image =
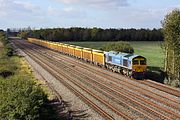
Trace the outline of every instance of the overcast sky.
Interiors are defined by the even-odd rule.
[[[16,28],[29,27],[27,26],[38,28],[45,28],[50,27],[48,28],[59,27],[90,27],[111,28],[160,28],[161,26],[160,21],[164,19],[164,16],[172,10],[176,8],[180,8],[180,0],[0,0],[0,29],[12,28]]]

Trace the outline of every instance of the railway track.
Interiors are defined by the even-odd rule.
[[[33,55],[32,51],[31,53],[27,51],[24,52],[29,55],[31,57],[38,63],[44,67],[46,69],[55,77],[59,80],[69,89],[75,94],[79,97],[86,103],[89,105],[97,112],[101,115],[103,115],[106,119],[110,120],[114,120],[114,118],[104,110],[102,109],[97,105],[90,100],[78,91],[71,85],[64,81],[68,81],[67,80],[72,82],[79,87],[98,100],[107,106],[113,111],[118,114],[118,115],[123,117],[123,118],[127,120],[131,120],[132,118],[129,117],[120,111],[117,110],[106,101],[103,100],[103,99],[96,95],[91,93],[92,92],[86,89],[86,88],[79,85],[72,80],[71,79],[71,78],[66,75],[62,74],[62,72],[60,72],[60,69],[54,70],[56,66],[54,66],[50,65],[50,62],[44,62],[45,60],[39,58],[38,55]],[[22,47],[21,48],[22,50]]]
[[[148,81],[135,81],[133,82],[137,82],[141,84],[144,84],[157,89],[165,92],[175,96],[180,97],[178,96],[179,95],[179,91],[178,89],[174,89],[168,86],[162,84],[162,85],[158,83],[156,83],[150,80],[146,80]],[[85,69],[89,69],[87,70],[91,72],[96,72],[100,74],[102,73],[102,76],[106,76],[106,77],[111,79],[114,78],[117,80],[121,80],[122,81],[126,80],[125,82],[129,82],[128,83],[132,85],[136,86],[138,85],[134,85],[133,83],[130,82],[132,81],[127,81],[127,79],[128,78],[120,78],[118,77],[120,76],[116,77],[109,73],[108,75],[106,70],[104,73],[102,70],[96,70],[92,69],[94,70],[88,68],[87,66],[83,66],[84,64],[81,65],[80,63],[80,68],[81,67]],[[61,58],[59,59],[60,58],[56,55],[55,54],[55,58],[53,53],[53,56],[51,55],[53,57],[56,59],[58,59],[60,60],[61,59],[62,61],[62,59],[69,62],[70,63],[74,64],[74,63],[67,59],[63,58]],[[163,96],[160,94],[158,95],[164,98],[168,99],[174,102],[179,104],[179,102],[175,100],[169,98],[165,96]],[[153,82],[154,84],[158,84],[157,86],[153,85],[150,84],[151,83]],[[158,86],[163,87],[165,88],[160,89],[162,88],[158,88]],[[171,92],[171,88],[173,91],[174,92]],[[178,94],[177,96],[175,93],[176,93]],[[157,95],[159,94],[154,93]],[[151,82],[148,84],[149,83],[146,82]],[[79,65],[79,62],[77,62],[78,63]],[[148,91],[147,89],[146,91]],[[163,89],[165,90],[162,90]]]
[[[148,111],[152,111],[154,113],[158,114],[158,112],[145,106],[141,103],[143,101],[145,101],[144,104],[147,103],[157,108],[161,108],[160,109],[169,113],[169,116],[171,114],[178,117],[179,116],[173,113],[175,112],[172,112],[160,107],[157,105],[152,103],[152,102],[145,100],[140,97],[138,97],[138,98],[142,101],[141,102],[135,102],[137,101],[133,100],[133,97],[137,98],[137,97],[136,95],[131,94],[131,96],[126,97],[125,95],[123,96],[127,99],[131,98],[131,101],[138,104],[139,105],[143,106],[144,108],[145,110],[145,107]],[[105,85],[103,85],[107,87],[104,89],[111,89],[112,93],[113,91],[115,94],[116,92],[117,94],[117,92]],[[76,73],[79,73],[77,74],[82,76],[85,74],[81,75],[83,74],[79,72],[80,71],[75,70]],[[161,113],[160,115],[157,116],[159,117],[164,116],[161,118],[164,118],[169,119],[167,117],[162,115]],[[116,98],[110,95],[112,94],[109,94],[107,95],[112,97],[111,98],[115,99]],[[86,78],[91,79],[90,82],[93,80],[87,76],[85,76]],[[98,83],[99,84],[101,84],[96,81],[96,85]],[[139,111],[139,110],[136,109],[136,111],[140,112]],[[96,86],[96,88],[99,87],[101,86]],[[122,93],[118,93],[118,94],[121,94],[122,96]],[[127,91],[124,93],[128,93],[129,94]],[[67,65],[66,67],[68,67]],[[140,113],[142,113],[141,111]]]
[[[169,86],[162,84],[149,80],[144,80],[146,81],[141,81],[141,83],[145,84],[154,88],[158,89],[167,93],[171,94],[180,98],[180,90],[178,89],[173,88]]]
[[[152,98],[160,101],[161,102],[162,102],[171,107],[177,108],[179,110],[180,108],[178,107],[179,101],[172,99],[166,96],[164,96],[160,94],[154,93],[150,91],[145,89],[146,92],[147,90],[148,94],[144,94],[146,93],[144,91],[143,94]],[[107,75],[107,72],[104,72],[101,70],[102,71],[96,70],[93,69],[93,70],[87,67],[85,67],[87,66],[83,64],[78,62],[77,61],[78,65],[80,65],[81,68],[87,69],[91,72],[96,72],[100,74],[102,73],[102,76],[106,76],[104,77],[111,79],[113,78],[118,79],[122,81],[122,79],[117,78],[110,74],[109,73],[107,77],[106,73]],[[75,63],[73,60],[73,62],[68,59],[64,58],[66,57],[62,58],[62,57],[59,59],[58,55],[57,54],[53,54],[53,56],[51,53],[51,56],[56,59],[60,60],[68,61],[68,63],[70,63],[74,64]],[[165,100],[157,99],[158,96],[162,98],[167,99],[167,100]],[[174,102],[171,104],[169,102],[165,102],[168,100]],[[126,80],[125,82],[127,82],[132,85],[133,85],[132,83]],[[163,85],[161,85],[166,87],[164,89],[168,88],[167,86]],[[140,82],[142,81],[138,81],[136,82]],[[151,86],[153,85],[148,85]],[[156,88],[158,89],[157,86]],[[177,103],[177,104],[173,104],[176,103]],[[141,84],[143,84],[142,82]],[[172,95],[174,95],[173,93]],[[176,91],[177,93],[177,90]]]
[[[122,94],[126,99],[130,99],[131,97],[131,101],[132,101],[137,104],[142,106],[148,110],[153,112],[156,113],[157,117],[159,117],[163,119],[172,119],[168,117],[167,117],[161,113],[153,110],[154,109],[151,109],[145,106],[143,106],[141,102],[138,103],[137,101],[133,100],[133,97],[137,98],[142,101],[146,100],[141,97],[136,95],[135,95],[131,92],[130,92],[123,90],[123,92],[126,92],[126,95],[127,95],[127,92],[129,94],[131,95],[127,96],[125,96],[125,94],[123,94],[119,92],[118,92],[119,95],[120,93],[122,97]],[[117,85],[116,88],[117,89],[112,89],[105,85],[104,85],[107,90],[108,88],[111,92],[118,93],[116,91],[120,91],[120,89]],[[169,112],[169,111],[165,109],[163,110],[167,112],[167,113],[175,115],[176,117],[180,117],[172,112]],[[80,75],[81,74],[82,77],[84,74],[79,73],[77,73]],[[157,105],[153,104],[154,105],[152,106],[159,107]],[[142,113],[138,110],[136,108],[136,111],[138,111],[142,114],[144,113]],[[112,96],[111,96],[110,92],[108,95],[109,96],[114,97]],[[102,86],[102,82],[101,85],[99,82],[98,84]],[[153,105],[152,104],[152,103],[149,102],[149,104]],[[148,102],[147,100],[144,102]],[[115,87],[115,85],[112,86]],[[86,77],[88,77],[87,75]],[[97,84],[97,80],[96,83]],[[54,54],[53,55],[54,57]],[[162,108],[161,109],[162,111]]]
[[[53,56],[52,57],[57,56],[53,54]],[[164,85],[165,87],[169,87],[169,86],[166,86]],[[65,60],[68,60],[68,59],[65,59]],[[86,67],[86,69],[89,69]],[[69,63],[70,61],[68,61]],[[153,82],[152,80],[151,82]],[[174,102],[176,102],[175,100]],[[57,59],[56,57],[55,58]],[[59,55],[59,54],[58,54]],[[64,59],[64,58],[63,58]],[[99,72],[99,71],[98,71]],[[163,84],[162,85],[163,85]],[[177,92],[177,91],[176,91]],[[163,97],[163,96],[162,97]],[[172,100],[173,101],[173,100]],[[178,103],[178,102],[177,102]]]
[[[131,99],[134,103],[138,103],[138,106],[140,104],[142,106],[144,105],[141,103],[142,101],[146,101],[143,103],[145,104],[145,102],[149,104],[150,105],[151,105],[157,108],[161,108],[160,109],[169,113],[169,116],[171,114],[177,117],[179,116],[173,113],[175,112],[172,112],[160,107],[157,105],[152,103],[152,102],[145,100],[140,97],[138,97],[140,99],[141,101],[140,103],[136,102],[137,101],[133,101],[133,98]],[[132,96],[127,96],[129,97],[123,96],[127,98],[125,99],[128,99],[132,97],[133,96],[134,97],[137,98],[137,97],[136,95],[132,94],[131,93]],[[107,87],[104,89],[111,89],[112,92],[117,93],[117,92],[105,85],[103,85]],[[151,109],[149,109],[145,106],[143,107],[148,109],[148,111],[152,111],[152,112],[156,113],[156,111],[154,111]],[[76,74],[77,72],[79,76],[80,75],[82,74],[80,72],[76,70]],[[109,93],[109,97],[110,96],[114,99],[116,98],[113,98]],[[97,82],[98,80],[96,81],[96,85],[97,83],[99,84],[101,84]],[[124,93],[128,93],[129,94],[127,91]],[[164,115],[160,115],[158,116],[162,116]],[[87,75],[86,78],[88,78],[88,77]],[[92,79],[90,78],[88,79],[91,79],[92,82]],[[119,94],[123,95],[120,93],[119,93]],[[165,115],[164,118],[166,118]],[[102,81],[101,79],[100,81]],[[98,85],[97,87],[99,87]]]
[[[78,77],[80,74],[82,78],[84,76],[84,80],[87,79],[86,82],[88,79],[88,84],[92,84],[90,85],[94,87],[92,88],[96,88],[96,89],[101,87],[103,86],[103,89],[101,89],[101,92],[105,92],[102,90],[104,89],[106,90],[105,94],[106,92],[106,96],[107,96],[118,102],[120,102],[120,103],[125,105],[126,106],[131,108],[132,109],[137,111],[145,116],[150,119],[152,119],[147,115],[146,115],[143,113],[144,111],[143,109],[143,112],[141,111],[136,108],[133,108],[133,106],[129,104],[128,105],[126,101],[126,103],[121,101],[116,98],[118,96],[114,96],[110,95],[112,94],[112,92],[122,96],[126,99],[128,99],[131,97],[129,96],[121,94],[123,93],[117,92],[106,85],[102,85],[103,84],[97,81],[99,80],[92,79],[88,76],[80,73],[80,72],[76,70],[75,69],[74,74],[75,76],[73,77]],[[138,102],[137,102],[131,98],[131,101],[138,104],[138,105],[142,106],[148,110],[148,111],[152,111],[154,113],[158,114],[157,112],[143,105],[142,103]],[[162,115],[161,113],[158,117],[167,118],[167,117]],[[71,72],[73,71],[69,70],[69,74],[73,73]],[[111,90],[109,91],[111,92],[107,92],[107,89]],[[93,81],[96,83],[89,83]],[[97,86],[97,82],[98,84],[101,86]],[[75,74],[78,74],[78,76],[76,75]],[[67,68],[69,67],[67,66],[66,66]],[[77,78],[80,79],[81,79],[81,78]],[[80,84],[82,83],[77,83]],[[114,107],[115,109],[115,106]]]

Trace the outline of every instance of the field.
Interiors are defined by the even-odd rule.
[[[138,54],[146,57],[147,58],[148,66],[151,67],[158,67],[162,68],[163,66],[164,59],[164,55],[162,50],[161,45],[162,42],[153,41],[153,42],[144,41],[142,42],[137,41],[135,42],[128,42],[131,44],[135,51],[135,54]],[[66,42],[67,44],[71,44],[80,46],[92,48],[97,49],[101,49],[103,45],[110,43],[108,42]]]

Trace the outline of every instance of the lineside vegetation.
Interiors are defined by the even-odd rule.
[[[0,31],[0,42],[4,44],[0,51],[0,120],[50,120],[54,120],[58,119],[57,115],[53,112],[54,110],[50,107],[52,106],[48,106],[48,97],[46,93],[38,85],[35,81],[35,79],[32,74],[27,64],[24,64],[24,59],[14,54],[13,53],[13,49],[12,47],[6,38],[4,33]]]
[[[129,43],[123,42],[122,41],[120,42],[109,43],[103,46],[102,49],[102,50],[107,51],[114,51],[128,53],[133,54],[134,53],[134,49],[133,48]]]
[[[164,43],[165,61],[165,72],[167,72],[168,76],[168,84],[173,84],[180,87],[180,9],[176,9],[172,11],[172,12],[165,16],[165,18],[163,22],[162,22],[164,37]]]

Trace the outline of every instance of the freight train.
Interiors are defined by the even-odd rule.
[[[75,57],[75,58],[83,60],[90,63],[94,64],[98,66],[104,67],[113,71],[114,72],[120,73],[126,76],[131,77],[137,79],[143,79],[146,72],[147,66],[146,62],[146,58],[142,56],[138,55],[131,54],[118,52],[112,51],[107,52],[99,50],[92,49],[90,48],[86,48],[78,46],[72,45],[56,42],[52,42],[38,39],[32,38],[28,38],[28,41],[35,44],[51,49],[67,55]]]

